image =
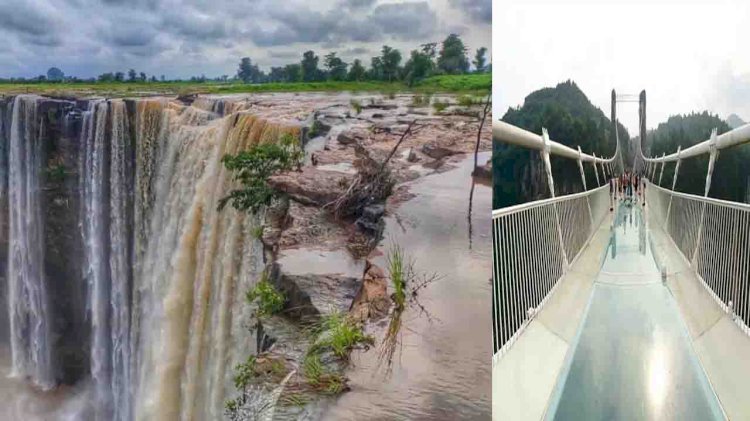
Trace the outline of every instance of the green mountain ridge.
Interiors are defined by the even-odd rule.
[[[544,88],[533,92],[526,97],[522,106],[508,109],[501,120],[535,133],[541,133],[543,127],[547,129],[551,139],[576,149],[579,145],[584,152],[610,157],[615,153],[616,145],[611,123],[603,111],[592,104],[586,96],[573,81],[569,80],[551,88]],[[538,152],[494,142],[493,165],[494,194],[493,203],[495,208],[546,198],[550,196],[541,160]],[[551,158],[556,195],[575,193],[584,190],[576,161],[553,157]],[[587,188],[596,187],[597,180],[591,165],[585,166]],[[625,127],[618,123],[619,138],[622,143],[630,137]]]

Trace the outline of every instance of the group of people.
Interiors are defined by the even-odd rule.
[[[618,198],[622,201],[627,199],[632,200],[636,199],[636,196],[640,196],[645,185],[641,186],[642,180],[642,176],[638,173],[634,173],[626,170],[622,175],[610,179],[610,192],[613,198]]]

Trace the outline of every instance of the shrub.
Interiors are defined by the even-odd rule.
[[[285,298],[281,292],[277,291],[275,287],[267,280],[267,275],[264,273],[260,281],[251,289],[247,292],[246,297],[247,301],[251,303],[257,301],[258,306],[257,317],[270,316],[279,312],[283,309]]]
[[[242,390],[249,384],[250,380],[256,376],[255,371],[255,365],[256,361],[255,356],[250,355],[245,363],[238,364],[235,368],[235,374],[233,379],[235,386],[238,390]]]
[[[222,160],[226,168],[233,171],[235,179],[241,182],[244,188],[235,190],[220,200],[218,206],[219,210],[223,209],[229,201],[236,210],[249,211],[256,213],[261,207],[269,205],[277,193],[267,182],[268,177],[278,172],[292,169],[301,162],[304,154],[297,141],[291,134],[284,134],[278,142],[261,144],[250,150],[241,152],[236,155],[225,155]]]
[[[435,111],[439,113],[443,111],[450,105],[447,101],[443,102],[439,100],[435,100],[432,105]]]
[[[359,115],[360,114],[362,110],[362,106],[360,102],[358,100],[352,99],[350,102],[350,104],[354,109],[357,115]]]

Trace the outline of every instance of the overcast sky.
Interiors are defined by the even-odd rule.
[[[124,71],[131,68],[151,74],[185,78],[203,73],[210,77],[235,74],[240,57],[249,56],[266,71],[269,66],[299,61],[303,52],[312,48],[321,57],[327,52],[336,51],[347,60],[360,57],[367,65],[384,43],[400,49],[404,57],[422,43],[442,41],[451,31],[460,34],[471,51],[483,46],[491,49],[491,0],[445,0],[423,1],[361,0],[105,0],[0,0],[0,77],[27,77],[44,74],[50,66],[58,66],[68,75],[91,77],[107,71]]]
[[[724,118],[735,112],[746,121],[750,120],[750,20],[750,4],[747,0],[690,2],[639,0],[544,1],[540,0],[494,0],[493,19],[493,81],[495,117],[500,119],[509,106],[520,105],[527,94],[542,87],[552,86],[567,79],[573,79],[592,102],[609,116],[611,88],[620,93],[638,94],[644,88],[647,93],[647,126],[652,129],[670,115],[708,110]],[[634,136],[638,128],[637,103],[618,104],[618,118]]]

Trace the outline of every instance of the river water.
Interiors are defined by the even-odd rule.
[[[401,348],[396,355],[391,375],[387,376],[384,369],[378,366],[377,349],[354,353],[348,375],[352,390],[344,394],[323,411],[322,420],[425,420],[490,419],[491,344],[488,340],[491,324],[487,301],[490,296],[491,258],[491,188],[476,183],[471,212],[469,216],[469,197],[472,181],[473,156],[460,161],[457,168],[443,173],[426,176],[411,183],[410,190],[416,197],[400,205],[387,217],[384,240],[375,252],[375,263],[385,268],[385,254],[391,244],[397,243],[413,258],[417,272],[438,273],[443,277],[421,293],[420,302],[427,308],[432,321],[410,309],[405,312],[401,340]],[[373,332],[380,341],[385,325],[382,321]],[[490,152],[480,154],[480,164],[486,163],[490,156]]]

